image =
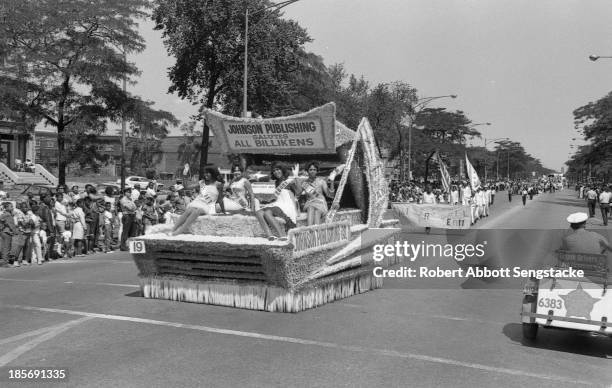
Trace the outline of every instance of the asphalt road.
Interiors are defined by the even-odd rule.
[[[542,330],[535,344],[522,343],[519,313],[522,295],[520,285],[460,279],[386,279],[384,288],[296,314],[271,313],[141,298],[137,283],[137,270],[127,253],[113,253],[55,262],[40,266],[0,269],[0,386],[41,386],[32,382],[8,383],[8,368],[38,367],[68,369],[68,380],[61,382],[45,382],[43,386],[182,387],[288,386],[517,387],[534,387],[612,386],[612,340],[573,332]],[[516,195],[509,204],[504,193],[499,193],[491,216],[477,224],[478,232],[491,228],[524,229],[566,228],[566,214],[586,209],[572,189],[554,194],[541,194],[524,207]],[[411,237],[443,242],[455,238],[435,229],[430,236],[424,234]],[[457,263],[439,258],[428,258],[427,266],[458,269]],[[601,221],[593,218],[588,224],[596,228]]]

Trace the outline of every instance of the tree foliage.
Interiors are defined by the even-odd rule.
[[[293,113],[318,105],[326,99],[327,72],[321,58],[305,51],[304,44],[311,40],[306,31],[294,21],[283,19],[280,12],[267,8],[274,4],[267,0],[227,0],[195,2],[191,0],[157,0],[153,16],[157,29],[162,31],[165,46],[176,61],[169,71],[171,83],[170,91],[208,108],[218,106],[226,113],[237,115],[241,112],[246,21],[245,16],[247,9],[250,13],[248,39],[248,109],[262,116],[274,116]],[[209,138],[208,127],[205,126],[202,140],[200,165],[206,164]]]
[[[0,99],[3,103],[0,112],[11,118],[20,117],[30,125],[41,119],[58,130],[59,182],[65,183],[65,168],[71,157],[68,151],[82,152],[80,146],[66,146],[78,138],[98,134],[106,130],[107,120],[118,121],[124,116],[137,115],[137,111],[128,111],[139,104],[138,100],[125,93],[119,85],[122,79],[137,76],[139,72],[135,65],[126,61],[123,53],[141,52],[144,48],[144,41],[137,31],[137,20],[146,16],[145,12],[150,3],[145,0],[101,0],[94,2],[85,2],[81,0],[0,0],[0,5],[6,14],[0,32],[0,46],[4,63],[0,80],[7,88],[2,88]]]
[[[577,149],[577,151],[567,163],[568,167],[568,172],[574,176],[585,175],[580,173],[587,168],[590,174],[607,178],[612,165],[612,93],[610,93],[600,99],[578,108],[573,112],[575,127],[582,135],[587,144]]]

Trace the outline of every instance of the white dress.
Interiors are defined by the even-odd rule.
[[[247,191],[245,185],[248,179],[242,178],[237,181],[233,181],[230,185],[230,189],[232,193],[231,198],[223,198],[224,203],[224,207],[226,211],[235,211],[246,210],[250,211],[251,209],[249,202],[247,199]],[[255,211],[259,210],[259,201],[256,199],[254,199],[255,203]]]
[[[262,209],[267,208],[278,207],[295,225],[297,222],[297,211],[295,197],[292,191],[288,189],[282,189],[279,194],[276,200],[269,204],[262,206]]]
[[[202,182],[200,185],[200,193],[194,200],[190,202],[187,208],[197,208],[202,210],[206,212],[206,214],[216,214],[215,204],[218,198],[219,193],[216,182],[212,184],[206,185]]]

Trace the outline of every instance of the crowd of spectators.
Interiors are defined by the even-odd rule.
[[[58,186],[55,194],[42,194],[37,198],[32,195],[10,202],[6,197],[0,209],[0,265],[16,267],[49,261],[77,256],[83,256],[97,252],[112,252],[117,249],[127,250],[127,239],[144,233],[149,226],[169,221],[173,214],[182,214],[195,193],[185,190],[179,181],[164,195],[159,195],[156,189],[156,184],[153,180],[147,187],[126,188],[121,195],[111,186],[99,193],[93,185],[86,185],[82,191],[78,186],[73,186],[69,191],[67,186]]]

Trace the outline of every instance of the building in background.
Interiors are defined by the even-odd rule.
[[[23,162],[27,159],[34,161],[34,141],[32,137],[23,127],[20,123],[5,121],[0,121],[0,162],[6,164],[10,169],[15,169],[17,160]]]
[[[175,136],[169,136],[161,140],[161,154],[156,164],[152,166],[158,173],[176,174],[182,168],[187,160],[191,161],[192,168],[196,168],[199,163],[199,150],[202,139],[201,137]],[[35,137],[35,161],[50,171],[55,171],[58,165],[57,134],[53,132],[43,131],[36,131]],[[112,176],[120,176],[121,148],[121,135],[102,135],[97,138],[97,149],[100,154],[109,156],[109,163],[100,169],[100,174]],[[214,136],[210,136],[210,145],[208,157],[208,163],[224,168],[230,165],[227,156],[220,153],[220,147],[216,142]],[[133,149],[131,145],[139,139],[129,137],[126,142],[126,162],[129,170]]]

